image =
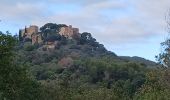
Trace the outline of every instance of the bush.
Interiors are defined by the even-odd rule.
[[[27,51],[33,51],[35,49],[34,45],[33,45],[29,42],[27,43],[25,43],[24,46],[24,50]]]

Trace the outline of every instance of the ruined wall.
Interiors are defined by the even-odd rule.
[[[27,33],[33,34],[34,33],[38,33],[38,26],[33,25],[26,29],[27,31]]]
[[[20,38],[21,41],[24,41],[26,39],[30,39],[32,42],[32,44],[38,43],[42,43],[43,41],[41,33],[42,34],[41,32],[38,32],[39,30],[38,26],[32,25],[30,27],[26,28],[26,27],[23,29],[19,30]],[[59,32],[59,34],[65,36],[65,37],[70,39],[74,38],[75,39],[80,37],[79,30],[78,28],[73,28],[70,24],[69,26],[63,27],[62,26]],[[46,44],[49,45],[49,48],[53,48],[55,44]]]
[[[60,30],[59,34],[64,36],[68,38],[72,38],[74,35],[79,33],[79,29],[77,28],[72,28],[72,26],[70,25],[67,27],[62,27]]]
[[[33,32],[34,33],[38,33],[38,28],[39,30],[38,26],[32,25],[28,28],[25,27],[25,29],[21,29],[20,28],[19,33],[21,36],[22,37],[31,39],[32,37]]]
[[[42,37],[40,33],[36,33],[32,34],[32,38],[31,36],[32,40],[32,44],[38,43],[42,43],[43,42]]]

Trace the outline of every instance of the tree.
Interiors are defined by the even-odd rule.
[[[165,70],[155,69],[152,70],[146,73],[146,79],[145,84],[143,84],[141,88],[139,90],[134,97],[134,100],[156,100],[154,99],[159,100],[168,100],[170,97],[169,93],[170,91],[170,84],[169,86],[170,82],[169,77],[170,76],[169,71],[169,69]]]
[[[61,27],[66,27],[66,25],[64,24],[58,24],[52,23],[48,23],[46,24],[39,29],[43,32],[44,32],[44,31],[49,29],[49,30],[53,31],[51,30],[55,30],[55,33],[57,31],[58,32]]]
[[[61,35],[60,34],[57,34],[53,35],[47,36],[46,41],[54,42],[55,41],[60,41],[61,39]]]
[[[52,23],[48,23],[46,24],[40,28],[41,32],[43,33],[42,36],[45,40],[47,36],[52,35],[53,35],[59,32],[61,27],[66,27],[66,25],[64,24],[58,24]]]
[[[80,43],[81,44],[85,44],[89,43],[89,41],[93,39],[93,38],[90,33],[86,32],[84,32],[81,34]]]
[[[170,37],[166,37],[168,38],[163,42],[161,44],[161,50],[162,48],[161,53],[159,53],[156,57],[156,58],[158,62],[159,63],[166,67],[170,67]],[[170,34],[170,12],[168,12],[168,14],[165,18],[165,19],[167,23],[168,34],[169,32]]]
[[[167,41],[161,43],[161,49],[162,47],[161,53],[157,56],[156,57],[157,61],[161,64],[166,67],[169,67],[170,65],[170,39],[165,40]]]
[[[16,42],[15,38],[8,33],[6,34],[2,34],[4,33],[0,32],[0,99],[3,100],[37,100],[39,96],[39,94],[38,92],[40,88],[39,89],[39,84],[30,77],[28,76],[28,72],[25,67],[22,66],[16,61],[15,56],[14,50]]]

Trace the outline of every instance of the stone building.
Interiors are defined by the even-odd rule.
[[[38,28],[39,30],[38,26],[34,25],[31,25],[31,26],[27,28],[26,26],[25,29],[20,29],[19,32],[20,37],[24,38],[28,38],[31,39],[33,37],[31,37],[33,33],[38,33]]]
[[[31,35],[32,43],[33,44],[38,43],[39,44],[43,42],[41,34],[41,32],[37,32],[39,33],[34,33]]]
[[[39,30],[38,26],[34,25],[30,25],[32,26],[27,27],[29,28],[25,27],[24,29],[20,29],[19,32],[19,37],[20,41],[27,42],[25,41],[29,41],[33,43],[31,44],[40,44],[45,42],[45,47],[48,49],[53,49],[57,47],[58,46],[58,42],[56,41],[48,41],[45,37],[45,39],[44,41],[42,37],[43,33],[41,32],[39,32]],[[73,39],[73,38],[75,39],[80,37],[79,29],[77,28],[73,28],[70,24],[69,26],[65,26],[60,28],[59,32],[56,32],[57,35],[59,33],[61,35],[67,37],[65,38]]]
[[[70,25],[66,27],[63,27],[60,29],[59,34],[66,37],[66,38],[70,38],[70,39],[74,37],[74,36],[78,36],[79,34],[79,29],[78,28],[74,28]]]
[[[27,28],[26,26],[24,29],[20,29],[19,31],[20,41],[30,40],[32,43],[33,44],[38,43],[42,43],[42,40],[41,33],[38,32],[39,30],[38,26],[34,25],[31,25],[31,26]]]

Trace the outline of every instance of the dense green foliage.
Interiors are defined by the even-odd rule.
[[[52,39],[53,37],[53,39],[57,38],[58,39],[60,37],[59,34],[55,34],[58,33],[61,27],[66,26],[65,24],[56,24],[52,23],[48,23],[46,24],[40,28],[40,30],[42,33],[42,35],[43,39],[48,40],[50,36]],[[54,37],[55,37],[55,38],[54,38]]]
[[[39,84],[35,81],[29,77],[28,73],[26,69],[26,67],[20,65],[19,62],[16,61],[16,58],[14,50],[14,46],[16,45],[16,41],[14,37],[12,37],[9,33],[5,34],[4,34],[0,32],[0,99],[3,100],[34,100],[38,99],[39,93]]]
[[[60,27],[64,25],[60,24],[55,24],[49,23],[40,28],[46,41],[58,41],[59,45],[56,49],[52,50],[41,49],[43,45],[32,45],[30,41],[23,43],[17,42],[15,37],[14,37],[9,34],[0,33],[0,99],[5,100],[156,100],[168,100],[170,97],[169,93],[170,91],[170,79],[169,81],[170,73],[169,75],[170,70],[152,66],[155,63],[140,58],[136,59],[137,57],[133,58],[127,57],[120,57],[111,52],[106,50],[103,45],[98,43],[95,38],[93,38],[91,34],[86,32],[82,33],[79,39],[69,39],[59,35],[60,34],[56,34]]]
[[[156,56],[157,59],[159,63],[166,67],[169,67],[170,65],[170,39],[167,39],[167,40],[161,43],[161,48],[162,50],[160,54]]]

